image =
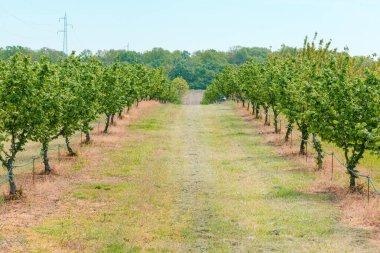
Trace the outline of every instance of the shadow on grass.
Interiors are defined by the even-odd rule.
[[[307,193],[298,191],[280,186],[274,186],[270,192],[267,195],[268,198],[272,198],[293,199],[299,200],[316,201],[333,201],[337,198],[333,195],[335,194],[327,193]]]
[[[233,131],[235,132],[231,132],[223,135],[221,135],[226,137],[231,136],[248,136],[249,134],[242,131]]]
[[[131,128],[147,130],[159,130],[162,128],[162,124],[161,123],[158,119],[152,118],[146,118],[139,122],[131,124],[130,125],[129,127]]]

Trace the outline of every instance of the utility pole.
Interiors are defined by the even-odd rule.
[[[63,33],[63,52],[64,56],[67,56],[68,54],[68,31],[67,27],[70,26],[72,29],[73,27],[73,25],[67,23],[67,18],[66,11],[64,17],[59,18],[59,22],[61,22],[61,20],[63,20],[64,26],[63,25],[63,30],[58,31],[57,34],[59,33]]]

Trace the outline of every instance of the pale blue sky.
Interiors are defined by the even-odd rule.
[[[11,45],[21,45],[36,49],[44,46],[62,50],[62,35],[57,35],[57,30],[63,29],[57,19],[67,12],[69,23],[74,24],[74,29],[69,29],[69,50],[78,50],[89,49],[93,51],[100,49],[123,49],[130,45],[130,50],[143,51],[156,47],[172,50],[178,49],[192,51],[213,48],[219,50],[226,50],[235,45],[272,47],[276,50],[282,44],[293,46],[301,46],[305,35],[311,36],[317,31],[325,40],[332,39],[334,47],[341,49],[348,46],[352,55],[368,55],[374,53],[380,54],[380,1],[372,0],[284,0],[177,0],[101,0],[0,0],[0,47]]]

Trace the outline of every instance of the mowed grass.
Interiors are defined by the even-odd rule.
[[[128,133],[130,140],[122,144],[122,149],[107,152],[97,168],[88,170],[86,163],[75,169],[88,174],[89,180],[78,184],[64,197],[60,215],[49,216],[39,225],[24,232],[28,239],[28,251],[33,252],[242,252],[377,252],[376,248],[368,243],[369,234],[366,230],[347,227],[338,222],[339,213],[333,195],[308,193],[304,190],[314,179],[313,175],[305,171],[294,162],[282,157],[276,156],[273,147],[263,144],[263,139],[251,125],[239,118],[231,104],[196,106],[169,105],[158,107],[130,127]]]
[[[220,154],[212,160],[214,167],[218,169],[220,188],[225,188],[221,193],[219,206],[223,207],[223,217],[230,217],[230,221],[246,229],[246,235],[255,242],[241,251],[264,252],[367,252],[371,247],[365,242],[369,237],[368,231],[346,227],[338,223],[339,212],[334,206],[334,196],[327,194],[312,194],[304,191],[315,176],[304,171],[296,164],[288,159],[276,156],[272,147],[262,144],[263,140],[252,126],[235,115],[234,110],[227,105],[223,106],[218,105],[214,107],[218,113],[213,112],[207,117],[209,125],[213,129],[212,134],[208,134],[209,143],[214,149],[213,154]]]
[[[130,127],[130,136],[133,136],[133,141],[123,144],[122,150],[104,153],[108,159],[99,166],[99,170],[91,171],[92,182],[80,183],[68,195],[66,199],[67,213],[61,216],[47,218],[44,223],[30,231],[30,252],[50,252],[57,248],[65,252],[140,252],[143,247],[146,251],[157,252],[161,251],[168,252],[166,246],[147,246],[151,241],[161,237],[162,240],[169,241],[171,236],[175,237],[175,230],[167,229],[161,229],[161,226],[173,227],[164,220],[171,212],[172,195],[168,186],[162,185],[165,180],[166,156],[173,151],[161,139],[169,129],[162,129],[158,133],[156,125],[162,125],[160,117],[169,118],[166,111],[170,108],[162,108],[150,117],[144,118]],[[81,170],[85,172],[85,165]]]

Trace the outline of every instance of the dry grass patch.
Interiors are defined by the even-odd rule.
[[[27,237],[26,230],[39,224],[48,217],[55,216],[66,216],[68,207],[65,201],[69,198],[74,198],[68,192],[73,191],[73,187],[80,182],[92,181],[98,177],[95,172],[99,166],[99,162],[107,158],[106,153],[113,152],[121,149],[123,137],[128,130],[127,126],[159,104],[155,102],[144,102],[139,104],[139,109],[134,108],[130,112],[122,121],[117,120],[117,126],[111,127],[110,134],[99,134],[96,127],[92,133],[93,142],[88,145],[80,144],[80,135],[76,135],[72,141],[72,146],[78,153],[78,157],[65,157],[63,155],[59,161],[56,152],[50,152],[50,159],[54,172],[50,175],[44,175],[41,160],[36,161],[35,185],[32,184],[32,178],[31,167],[23,168],[21,171],[16,169],[16,182],[18,186],[22,188],[24,197],[20,200],[8,202],[0,206],[0,238],[3,238],[3,244],[0,240],[0,251],[6,250],[15,251],[24,251],[27,244]],[[26,152],[22,153],[22,158],[27,158],[39,153],[40,145],[33,143],[27,145]],[[8,185],[6,184],[1,187],[2,192],[8,192]],[[65,153],[62,147],[61,154]],[[34,238],[37,243],[39,238]]]

